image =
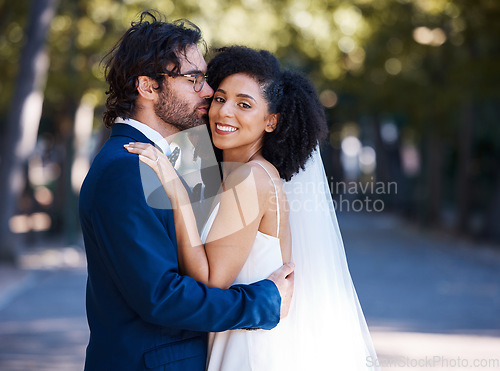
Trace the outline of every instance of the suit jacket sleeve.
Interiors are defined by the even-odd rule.
[[[178,271],[177,256],[172,210],[159,211],[148,206],[144,194],[139,173],[139,161],[136,155],[127,154],[113,161],[111,166],[106,167],[97,180],[93,200],[88,200],[92,206],[89,221],[99,249],[98,255],[127,303],[144,320],[150,323],[168,327],[197,331],[221,331],[238,328],[258,328],[271,329],[279,322],[280,304],[279,292],[273,282],[264,280],[251,285],[238,285],[226,290],[209,288],[189,277],[180,275]]]

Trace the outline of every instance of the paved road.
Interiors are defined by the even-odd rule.
[[[461,368],[488,370],[500,370],[500,247],[478,245],[439,233],[425,232],[390,215],[360,214],[346,213],[338,216],[342,232],[351,273],[376,346],[380,364],[387,370],[454,370]]]
[[[432,234],[421,230],[392,217],[348,214],[338,216],[343,235],[351,272],[362,304],[372,325],[421,332],[478,334],[500,336],[500,246],[496,251],[483,246],[474,245],[443,234]]]
[[[462,368],[500,371],[500,249],[476,245],[439,234],[424,232],[389,215],[344,213],[339,217],[351,273],[372,334],[379,357],[379,362],[385,370],[454,370]],[[23,256],[23,269],[14,269],[0,266],[0,370],[5,371],[60,371],[82,370],[88,331],[84,313],[85,265],[81,249],[75,248],[34,250]]]
[[[88,337],[88,330],[85,314],[84,300],[86,271],[80,267],[67,267],[65,268],[28,269],[15,273],[11,272],[11,276],[16,276],[17,281],[12,281],[0,295],[0,371],[62,371],[83,370],[85,347]],[[4,276],[9,269],[3,268]]]

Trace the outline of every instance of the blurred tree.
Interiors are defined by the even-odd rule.
[[[398,125],[404,141],[410,139],[420,147],[423,161],[420,174],[415,180],[419,185],[409,210],[412,215],[418,214],[422,223],[432,226],[441,224],[444,207],[451,210],[457,231],[470,232],[472,215],[480,209],[483,218],[487,218],[485,206],[474,190],[474,164],[482,163],[477,157],[479,127],[486,136],[482,139],[490,144],[498,156],[499,136],[487,135],[498,131],[485,113],[491,110],[492,102],[499,102],[498,82],[500,74],[498,33],[500,4],[494,1],[450,0],[436,1],[382,0],[370,2],[355,1],[370,29],[370,36],[363,44],[362,63],[355,63],[357,56],[346,53],[344,67],[347,76],[339,81],[341,95],[354,98],[340,101],[351,103],[337,108],[343,115],[354,121],[364,116],[398,118]],[[383,147],[377,146],[377,176],[385,181],[387,177]],[[483,190],[491,196],[498,176],[498,166],[484,182],[489,184]],[[397,174],[390,173],[389,178],[398,179]]]
[[[0,133],[5,132],[6,120],[9,106],[12,102],[12,92],[15,82],[13,77],[17,75],[19,67],[18,63],[22,46],[26,36],[24,31],[27,20],[29,9],[29,3],[25,2],[13,2],[2,1],[0,4],[0,67],[4,77],[0,82]]]
[[[47,31],[54,15],[58,4],[58,0],[40,0],[31,2],[29,22],[27,29],[26,41],[21,55],[19,72],[14,91],[11,109],[5,130],[5,138],[2,150],[0,169],[0,198],[3,206],[0,212],[0,259],[14,260],[16,251],[16,241],[9,227],[9,222],[16,209],[16,202],[24,186],[23,166],[34,148],[36,141],[43,103],[43,93],[49,64],[47,52],[45,46]]]
[[[500,43],[497,36],[500,32],[500,4],[495,1],[456,0],[455,4],[460,12],[462,22],[450,23],[452,42],[458,46],[454,51],[458,63],[452,76],[462,83],[457,88],[461,91],[460,100],[460,114],[457,141],[456,200],[458,214],[456,228],[461,233],[477,234],[493,236],[498,235],[499,219],[487,220],[494,215],[494,208],[500,207],[498,194],[500,175],[498,160],[500,156],[500,133],[497,122],[498,107],[495,111],[494,106],[499,107],[500,93],[498,89],[500,82]],[[484,151],[489,152],[489,156],[483,158]],[[457,29],[462,32],[457,34]]]
[[[400,184],[395,206],[404,207],[409,215],[418,215],[423,224],[434,225],[440,224],[443,208],[454,210],[456,228],[466,232],[478,220],[492,214],[494,209],[488,205],[490,199],[500,200],[500,177],[497,162],[490,160],[500,153],[499,128],[496,124],[500,68],[498,34],[500,4],[494,0],[278,0],[271,2],[260,0],[235,1],[209,0],[202,3],[193,0],[152,2],[147,0],[77,0],[62,2],[50,26],[49,50],[51,62],[48,75],[40,135],[50,139],[53,148],[58,148],[61,176],[46,186],[55,197],[51,206],[52,230],[64,233],[69,241],[77,236],[76,195],[93,153],[98,149],[101,136],[91,131],[106,133],[99,116],[103,109],[106,88],[101,60],[141,11],[152,7],[157,9],[169,19],[186,18],[199,25],[209,46],[241,44],[273,51],[287,67],[301,70],[312,78],[323,98],[332,127],[331,149],[325,151],[335,175],[339,177],[340,142],[344,128],[355,123],[361,131],[362,140],[375,147],[377,158],[376,179],[382,181],[396,181]],[[12,76],[19,66],[12,62],[18,58],[27,12],[23,1],[7,6],[4,1],[0,6],[0,58],[4,75]],[[401,170],[399,149],[409,144],[421,150],[420,172],[408,175]],[[14,85],[13,78],[0,82],[0,119],[8,109],[9,87]],[[396,141],[388,145],[380,133],[388,122],[395,124],[399,135]],[[481,228],[500,229],[482,221]],[[2,179],[12,179],[2,167]],[[2,152],[2,166],[9,162]],[[0,130],[7,131],[3,119]],[[32,2],[32,9],[43,2]]]

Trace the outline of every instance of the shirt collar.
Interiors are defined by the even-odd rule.
[[[153,129],[149,126],[136,120],[129,118],[126,119],[122,118],[116,118],[115,123],[123,123],[132,126],[143,134],[158,147],[162,150],[165,155],[171,155],[171,150],[168,141],[159,133]]]

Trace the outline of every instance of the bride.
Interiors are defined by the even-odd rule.
[[[250,283],[265,278],[284,263],[293,261],[295,265],[295,289],[289,315],[272,330],[234,330],[210,334],[207,370],[343,370],[376,370],[376,356],[367,327],[348,269],[343,245],[319,151],[319,142],[327,133],[326,119],[314,88],[307,79],[294,72],[282,71],[276,58],[268,52],[236,46],[220,49],[208,66],[208,82],[215,90],[209,113],[210,130],[214,147],[222,151],[222,189],[200,237],[188,192],[183,183],[166,157],[149,144],[133,143],[126,146],[129,152],[139,154],[140,160],[155,170],[173,206],[178,248],[178,259],[181,271],[210,287],[226,288],[232,285]]]

